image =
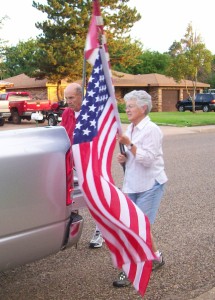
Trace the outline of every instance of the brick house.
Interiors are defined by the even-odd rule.
[[[13,87],[13,83],[8,82],[3,80],[0,80],[0,93],[5,91],[5,89],[9,87]]]
[[[153,110],[151,111],[161,112],[176,111],[175,105],[178,100],[184,99],[188,97],[188,93],[193,94],[193,82],[189,80],[184,80],[179,83],[176,82],[172,77],[168,77],[164,75],[154,73],[152,74],[133,75],[112,71],[113,75],[113,83],[115,87],[115,92],[117,100],[120,101],[125,93],[135,89],[143,89],[149,93],[152,97],[153,105]],[[201,92],[205,89],[209,88],[211,86],[205,83],[197,82],[197,93]]]
[[[8,91],[26,91],[30,92],[33,98],[44,99],[50,99],[52,103],[57,101],[57,84],[50,83],[46,80],[48,79],[39,80],[32,78],[29,77],[23,73],[23,74],[18,75],[13,77],[7,78],[5,81],[13,83],[13,87],[6,87],[5,90]],[[68,84],[66,81],[62,80],[60,88],[60,94],[62,94],[62,99],[63,97],[63,92],[65,88]]]
[[[144,89],[152,96],[153,106],[153,111],[163,112],[172,111],[176,111],[175,105],[178,100],[185,99],[188,95],[188,91],[192,96],[193,82],[189,80],[184,80],[178,83],[171,77],[159,74],[151,74],[133,75],[115,71],[112,71],[113,83],[115,90],[116,98],[118,102],[122,101],[124,95],[128,92],[134,89]],[[29,91],[34,98],[47,99],[51,100],[51,102],[57,102],[57,84],[48,83],[47,79],[39,80],[29,77],[24,74],[21,74],[4,80],[10,83],[13,83],[13,86],[5,87],[6,91]],[[197,82],[197,92],[201,92],[211,86],[205,83]],[[62,79],[60,87],[60,92],[63,100],[63,92],[68,83],[68,82]],[[78,80],[77,82],[81,84],[83,80]]]

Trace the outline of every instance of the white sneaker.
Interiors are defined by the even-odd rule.
[[[160,251],[160,255],[158,259],[157,260],[153,260],[152,269],[152,271],[154,271],[158,269],[164,265],[165,263],[162,253]]]
[[[95,232],[90,242],[89,247],[92,248],[100,248],[102,247],[103,239],[100,231],[95,231]]]

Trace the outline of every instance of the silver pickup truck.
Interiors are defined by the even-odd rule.
[[[20,129],[0,132],[0,167],[1,171],[0,190],[0,271],[5,270],[34,261],[55,253],[69,246],[76,245],[81,235],[83,226],[83,219],[78,213],[78,209],[84,206],[84,201],[83,196],[80,191],[76,179],[74,181],[74,187],[68,186],[67,177],[68,179],[67,160],[69,156],[70,142],[65,130],[62,126],[55,127],[40,127],[28,129]]]

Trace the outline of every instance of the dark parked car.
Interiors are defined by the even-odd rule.
[[[195,100],[195,110],[201,110],[204,112],[208,112],[212,110],[215,111],[215,93],[200,93],[196,95]],[[183,112],[187,110],[192,111],[192,102],[190,98],[184,100],[176,102],[176,107],[178,111]]]

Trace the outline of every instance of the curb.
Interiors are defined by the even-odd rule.
[[[163,132],[164,136],[170,135],[183,134],[200,133],[205,132],[209,133],[211,132],[215,132],[215,125],[196,126],[190,127],[182,127],[163,125],[158,125],[162,132]],[[129,124],[122,124],[122,128],[123,132],[124,132]]]

